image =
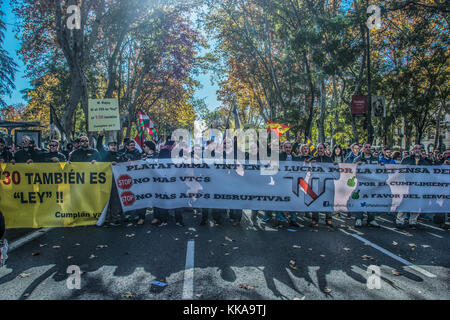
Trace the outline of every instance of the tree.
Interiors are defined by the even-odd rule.
[[[5,37],[6,25],[2,18],[5,14],[0,10],[0,107],[6,107],[7,105],[3,98],[4,95],[10,95],[15,88],[14,81],[15,72],[17,71],[17,65],[14,61],[9,55],[7,51],[3,48],[3,44]],[[0,0],[0,8],[1,8],[3,2],[4,1]]]

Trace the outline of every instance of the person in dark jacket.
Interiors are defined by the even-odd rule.
[[[100,161],[100,155],[98,151],[89,147],[89,141],[88,137],[84,136],[83,135],[80,139],[80,147],[69,154],[69,162],[88,162],[95,163],[96,161]]]
[[[126,162],[137,161],[142,159],[142,155],[136,148],[136,141],[128,139],[125,145],[125,151],[121,152],[119,151],[116,155],[120,162]],[[134,214],[133,220],[140,225],[144,224],[147,208],[144,208],[131,211],[125,216],[125,221],[130,221],[130,220]]]
[[[143,143],[142,150],[143,148],[142,158],[143,160],[158,159],[158,154],[156,151],[156,144],[152,141],[146,141]]]
[[[217,225],[222,223],[222,218],[223,210],[217,209],[208,208],[204,208],[202,211],[202,216],[201,220],[200,225],[203,226],[207,225],[208,221],[208,216],[211,214],[215,224]],[[206,143],[206,148],[203,153],[203,157],[206,162],[210,160],[209,156],[210,154],[213,159],[215,156],[215,152],[216,142],[213,140],[208,140]]]
[[[114,181],[113,181],[111,189],[111,196],[110,196],[108,209],[106,217],[106,222],[111,226],[119,226],[124,222],[124,217],[120,201],[119,194],[117,187]],[[122,161],[121,155],[117,152],[117,142],[109,142],[107,151],[103,146],[103,135],[99,135],[98,137],[96,149],[98,150],[100,157],[99,161],[106,162],[110,162],[113,166]]]
[[[333,163],[332,159],[328,156],[325,153],[325,148],[324,144],[320,143],[317,146],[317,156],[311,159],[311,162],[329,163]]]
[[[142,155],[136,148],[136,144],[134,140],[128,140],[126,144],[126,149],[121,155],[122,158],[126,161],[135,161],[140,160],[142,159]]]
[[[323,163],[333,163],[331,157],[326,156],[325,152],[326,148],[324,144],[320,142],[317,146],[317,156],[311,159],[311,162],[314,163],[318,162]],[[334,229],[334,227],[332,219],[332,214],[331,212],[327,212],[325,213],[326,217],[325,221],[327,226]],[[319,212],[315,212],[312,215],[311,227],[318,227],[319,217]]]
[[[361,154],[353,160],[353,163],[362,164],[379,164],[379,160],[378,157],[377,157],[372,154],[372,150],[370,144],[368,143],[364,143],[363,146]]]
[[[225,139],[223,143],[223,158],[224,164],[227,159],[230,160],[234,160],[233,164],[234,163],[236,163],[237,157],[237,137],[234,137],[233,140],[229,139]],[[237,226],[241,224],[240,223],[242,218],[242,209],[228,209],[230,210],[229,215],[230,220],[233,226]]]
[[[287,141],[284,144],[284,151],[281,152],[279,157],[279,161],[287,161],[289,162],[294,161],[298,161],[298,159],[293,152],[293,147],[291,142]],[[287,222],[286,216],[288,212],[277,212],[276,214],[276,218],[274,227],[278,227],[282,222]],[[296,212],[290,212],[289,215],[289,225],[293,227],[299,227],[299,226],[296,221],[297,216]]]
[[[97,144],[96,148],[100,155],[100,161],[105,162],[111,162],[113,165],[118,163],[121,162],[121,155],[118,153],[117,148],[117,142],[113,141],[109,142],[108,145],[108,149],[103,148],[103,140],[104,136],[103,135],[99,135],[98,137]]]
[[[60,152],[59,151],[59,142],[56,140],[51,140],[49,146],[49,151],[42,154],[43,162],[66,162],[66,158],[65,155]]]
[[[34,142],[30,137],[26,136],[25,135],[22,139],[22,148],[14,153],[13,157],[12,158],[11,163],[25,163],[40,162],[42,158],[41,157],[41,153],[34,148]]]
[[[311,153],[310,155],[310,150],[307,144],[303,144],[298,148],[297,157],[296,155],[295,161],[305,162],[309,162],[312,158]]]
[[[12,153],[6,148],[6,144],[4,140],[5,139],[0,138],[0,163],[8,163],[11,161],[12,157]]]
[[[291,143],[289,142],[285,142],[284,147],[284,151],[281,152],[279,156],[279,161],[294,161],[295,156],[293,152],[293,148]]]
[[[432,165],[431,161],[428,159],[423,157],[422,154],[422,146],[419,144],[415,144],[411,152],[411,154],[403,158],[401,164],[408,165]]]
[[[335,163],[344,163],[345,161],[345,159],[342,150],[341,146],[337,144],[337,145],[334,146],[332,151],[331,158],[334,164]]]
[[[67,143],[66,148],[61,152],[64,154],[67,160],[69,158],[69,154],[73,151],[73,144],[71,143]]]
[[[379,159],[372,154],[371,144],[365,142],[363,145],[362,151],[360,156],[354,159],[354,163],[357,163],[358,165],[365,164],[378,164]],[[376,213],[372,212],[367,212],[367,216],[368,216],[367,220],[368,226],[379,228],[379,224],[375,221]],[[356,212],[355,215],[356,220],[355,221],[355,227],[362,227],[363,212]]]
[[[427,159],[422,157],[422,145],[418,144],[415,144],[411,152],[411,155],[406,156],[401,163],[403,165],[432,165],[431,161]],[[417,223],[418,218],[421,213],[409,213],[409,227],[413,229],[425,229]],[[405,218],[408,213],[404,212],[397,212],[396,224],[399,229],[405,229]]]
[[[168,224],[170,214],[168,209],[153,207],[153,216],[154,218],[151,224],[157,226],[162,227]],[[158,156],[158,160],[165,159],[171,159],[171,153],[176,143],[168,138],[165,145],[161,149]],[[185,208],[179,208],[175,210],[175,219],[176,225],[181,226],[185,226],[182,218],[182,214]]]

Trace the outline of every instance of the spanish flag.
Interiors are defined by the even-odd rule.
[[[267,132],[273,131],[280,137],[292,127],[285,125],[278,123],[273,122],[271,121],[267,121]]]
[[[317,150],[315,146],[311,140],[310,141],[309,137],[306,137],[306,143],[308,146],[310,150],[312,155],[315,156],[316,156],[317,152]]]

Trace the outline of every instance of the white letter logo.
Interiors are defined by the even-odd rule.
[[[367,13],[370,14],[372,14],[368,19],[366,24],[369,29],[371,30],[375,28],[380,28],[381,26],[381,8],[375,5],[370,5],[367,9]]]
[[[72,14],[68,17],[67,22],[67,28],[71,30],[76,29],[81,29],[81,17],[80,8],[76,5],[72,5],[67,8],[67,14]]]
[[[366,284],[368,289],[381,289],[381,283],[380,278],[381,272],[379,267],[374,265],[370,265],[367,269],[367,274],[368,272],[369,276],[367,279],[367,283]]]
[[[71,290],[74,289],[81,289],[81,280],[80,275],[81,277],[81,271],[78,265],[69,265],[66,272],[71,275],[67,278],[66,282],[67,288]]]

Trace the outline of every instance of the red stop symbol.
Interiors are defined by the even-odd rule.
[[[132,178],[128,175],[121,175],[117,180],[119,188],[122,189],[129,189],[132,185]]]
[[[132,192],[126,191],[127,192],[123,192],[121,195],[122,202],[124,206],[128,206],[132,205],[135,201],[135,196]]]

